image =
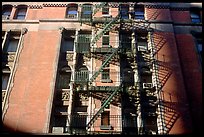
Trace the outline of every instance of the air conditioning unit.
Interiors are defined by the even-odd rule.
[[[2,15],[2,19],[5,20],[9,19],[9,16],[7,15]]]
[[[150,89],[154,86],[153,85],[152,83],[143,83],[143,89]]]
[[[147,51],[147,46],[138,46],[138,51]]]
[[[52,130],[53,133],[63,133],[64,132],[64,128],[62,127],[53,127]]]

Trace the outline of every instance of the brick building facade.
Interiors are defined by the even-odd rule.
[[[2,120],[5,127],[4,132],[8,131],[38,134],[127,134],[178,134],[201,133],[202,73],[202,40],[201,36],[202,30],[202,3],[162,3],[134,2],[123,3],[105,2],[99,3],[93,2],[2,2],[2,106]]]

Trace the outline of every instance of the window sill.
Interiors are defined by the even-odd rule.
[[[110,79],[102,79],[101,82],[104,83],[112,83],[112,80]]]
[[[101,125],[100,128],[102,130],[113,130],[113,127],[110,125]]]

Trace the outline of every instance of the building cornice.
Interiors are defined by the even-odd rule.
[[[41,5],[43,5],[43,7],[66,7],[69,3],[60,4],[59,2],[59,4],[55,3],[46,3]]]

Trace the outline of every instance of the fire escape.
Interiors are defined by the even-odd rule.
[[[157,60],[157,52],[161,49],[165,42],[165,39],[162,39],[159,45],[154,45],[153,37],[153,33],[150,28],[149,23],[146,21],[137,22],[132,19],[121,19],[121,15],[119,11],[118,15],[110,19],[108,19],[104,22],[98,22],[91,17],[86,20],[81,20],[81,23],[92,25],[101,29],[96,34],[92,39],[87,37],[83,35],[78,35],[78,40],[85,42],[90,40],[90,45],[86,46],[84,50],[80,50],[79,41],[76,45],[76,49],[77,53],[81,53],[88,58],[92,57],[100,59],[103,59],[103,62],[99,69],[94,73],[93,73],[91,78],[87,78],[82,81],[78,81],[77,77],[80,75],[77,71],[75,74],[76,76],[74,81],[76,85],[85,86],[87,91],[91,90],[93,87],[93,83],[106,66],[111,63],[115,64],[119,64],[118,62],[123,55],[126,54],[129,56],[129,61],[131,60],[137,64],[135,67],[138,71],[138,80],[135,85],[128,88],[123,81],[121,77],[120,85],[113,89],[108,89],[106,93],[106,97],[104,97],[100,108],[90,119],[86,125],[86,130],[88,131],[107,106],[116,99],[117,93],[126,89],[129,95],[135,98],[135,102],[140,105],[141,118],[141,122],[138,130],[138,134],[158,134],[157,116],[162,110],[158,108],[161,101],[160,93],[163,87],[168,79],[172,73],[171,69],[168,64],[168,63]],[[94,46],[99,39],[108,31],[118,31],[116,30],[137,31],[145,31],[147,35],[142,37],[151,44],[140,45],[136,39],[136,44],[132,51],[128,54],[122,48],[121,44],[119,44],[118,48],[109,48],[105,51],[106,55],[101,55],[100,53],[103,49],[98,48],[94,48]],[[92,14],[92,16],[94,15],[102,8],[108,3],[103,1],[101,4],[97,5]],[[143,77],[148,77],[152,80],[144,80]],[[162,126],[166,126],[165,122],[161,122]],[[176,120],[176,118],[173,118],[173,124]],[[75,89],[76,93],[79,90]],[[174,111],[170,111],[173,113]],[[108,5],[111,6],[111,4]]]

